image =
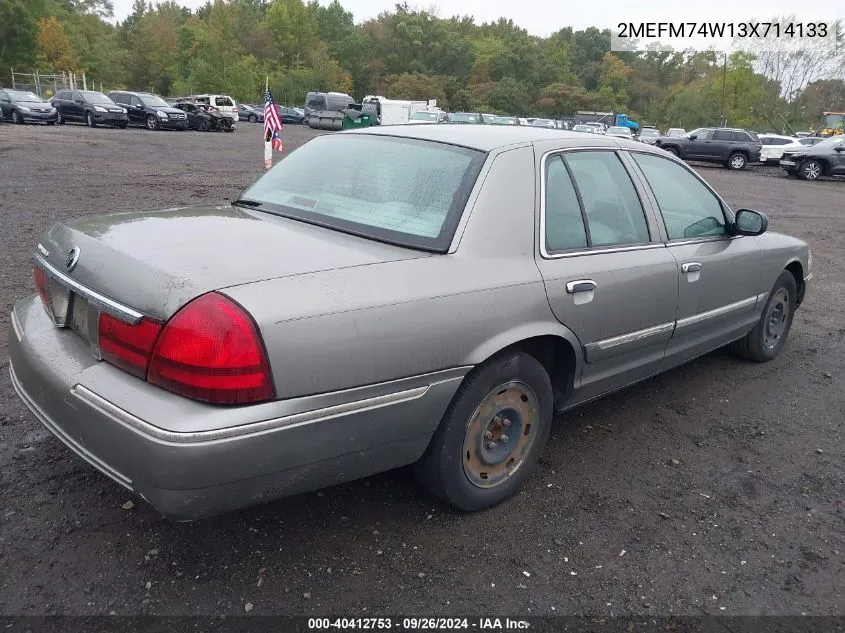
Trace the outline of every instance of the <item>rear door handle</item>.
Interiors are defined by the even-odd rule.
[[[584,280],[578,280],[567,282],[566,287],[567,294],[573,294],[581,292],[594,291],[598,284],[592,280],[586,279]]]
[[[682,272],[686,274],[686,273],[690,273],[699,272],[702,267],[701,263],[697,262],[689,262],[683,264],[681,268]]]

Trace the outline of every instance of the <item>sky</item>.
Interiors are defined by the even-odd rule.
[[[593,26],[616,29],[619,22],[663,21],[679,22],[700,21],[738,22],[755,18],[761,21],[774,15],[786,15],[797,13],[800,20],[845,18],[845,0],[824,0],[820,13],[812,6],[818,3],[797,3],[793,0],[708,0],[704,2],[685,2],[681,0],[650,0],[646,2],[630,0],[605,0],[595,3],[573,0],[566,2],[554,0],[441,0],[435,3],[430,0],[408,1],[412,6],[429,10],[434,6],[440,18],[455,15],[473,15],[477,23],[496,20],[500,17],[509,18],[533,35],[544,37],[568,25],[577,30]],[[340,0],[345,9],[352,12],[356,23],[377,17],[380,12],[393,10],[394,0]],[[131,11],[132,0],[114,0],[115,18],[122,21]],[[194,9],[205,4],[205,0],[176,0],[185,6]],[[319,0],[321,4],[328,4],[331,0]]]

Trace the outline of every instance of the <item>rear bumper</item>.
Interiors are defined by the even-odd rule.
[[[222,408],[188,400],[152,386],[92,357],[89,347],[71,331],[56,328],[46,314],[37,295],[17,302],[10,320],[10,372],[14,389],[37,418],[56,436],[89,463],[126,488],[135,491],[171,520],[191,520],[347,481],[411,463],[420,458],[467,369],[460,368],[360,388],[245,407]]]

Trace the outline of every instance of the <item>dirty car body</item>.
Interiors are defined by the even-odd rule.
[[[16,302],[10,324],[11,383],[38,419],[80,456],[175,520],[190,520],[424,461],[434,493],[464,509],[480,509],[510,496],[537,458],[554,409],[563,411],[757,332],[761,323],[782,319],[801,302],[810,273],[809,248],[797,239],[765,230],[765,218],[751,212],[743,222],[690,168],[660,150],[625,140],[519,126],[404,126],[321,136],[299,147],[231,204],[95,217],[49,227],[34,252],[39,293]],[[316,166],[336,157],[346,165],[342,175],[328,183]],[[777,313],[771,295],[788,272]],[[211,324],[220,322],[223,342],[217,345]],[[451,490],[448,478],[461,476],[462,491]]]

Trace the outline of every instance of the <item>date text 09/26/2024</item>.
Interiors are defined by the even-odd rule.
[[[530,624],[527,620],[495,617],[485,618],[447,618],[425,617],[376,617],[358,618],[308,618],[308,630],[408,630],[429,630],[433,631],[456,630],[501,631],[514,630],[526,630],[530,628]]]

